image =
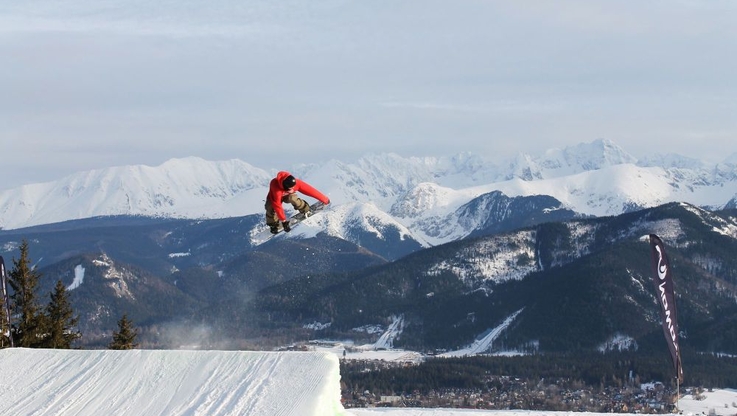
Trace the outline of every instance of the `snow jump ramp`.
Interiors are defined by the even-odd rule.
[[[155,350],[53,350],[13,348],[0,350],[0,415],[64,415],[87,416],[116,415],[181,415],[318,416],[347,415],[340,402],[339,360],[334,354],[311,352],[188,351]]]

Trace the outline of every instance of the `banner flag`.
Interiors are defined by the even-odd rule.
[[[4,260],[2,256],[0,256],[0,287],[3,304],[3,309],[5,317],[6,322],[0,322],[0,329],[2,329],[4,335],[9,338],[10,342],[10,346],[13,347],[13,342],[11,334],[11,320],[9,298],[7,288],[7,275]]]
[[[649,234],[652,256],[652,265],[653,279],[660,307],[663,331],[669,348],[672,360],[677,376],[679,382],[683,382],[683,375],[679,344],[679,333],[673,280],[669,261],[664,248],[662,240],[655,234]]]

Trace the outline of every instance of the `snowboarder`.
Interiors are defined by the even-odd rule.
[[[306,217],[310,215],[310,205],[295,194],[299,192],[314,198],[327,205],[331,202],[328,197],[323,194],[306,182],[301,180],[296,179],[293,175],[285,171],[280,171],[271,181],[265,205],[266,215],[266,223],[270,228],[271,233],[276,234],[280,231],[280,226],[286,232],[292,231],[282,205],[282,204],[288,202],[297,210],[305,215]]]

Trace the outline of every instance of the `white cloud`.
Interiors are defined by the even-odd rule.
[[[511,2],[379,1],[274,2],[218,0],[203,4],[193,1],[170,2],[73,0],[68,2],[42,1],[0,3],[0,54],[8,58],[0,69],[0,137],[9,163],[0,165],[1,189],[56,178],[76,171],[125,164],[158,164],[173,157],[198,156],[218,161],[235,157],[264,168],[357,156],[370,152],[395,152],[405,155],[436,155],[480,149],[496,153],[565,146],[606,136],[637,156],[669,141],[675,151],[699,157],[722,153],[723,139],[737,136],[735,85],[737,58],[727,52],[737,43],[737,4],[733,1],[567,1],[554,3],[529,0]],[[693,146],[691,132],[703,133],[699,146]],[[294,151],[284,151],[293,143],[309,143]]]

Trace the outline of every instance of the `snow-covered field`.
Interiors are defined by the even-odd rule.
[[[145,350],[116,351],[106,350],[51,350],[15,348],[0,350],[0,415],[73,415],[77,416],[150,415],[174,416],[179,415],[326,416],[346,414],[340,402],[339,363],[336,356],[325,353],[248,352],[240,351],[179,351]]]
[[[598,414],[566,412],[465,410],[459,409],[344,409],[340,403],[340,377],[337,356],[322,352],[173,351],[152,350],[106,351],[17,349],[0,349],[0,415],[68,415],[83,416],[114,415],[160,415],[164,416],[191,415],[212,416],[229,415],[270,416],[527,416],[558,415],[593,416]],[[737,415],[737,390],[717,390],[704,393],[705,400],[695,400],[690,396],[683,397],[679,404],[684,415],[714,414],[721,416]]]
[[[418,352],[393,348],[394,340],[402,333],[404,326],[404,316],[395,316],[391,324],[384,331],[378,325],[372,330],[383,333],[374,344],[355,345],[351,340],[341,341],[324,340],[314,342],[311,350],[332,353],[342,358],[350,360],[378,360],[398,362],[411,362],[418,363],[424,360],[425,356]],[[499,326],[490,329],[469,345],[460,349],[440,354],[441,357],[454,357],[471,356],[489,351],[493,343],[518,315],[521,310],[507,317]],[[497,355],[519,355],[518,351],[506,351],[497,353]],[[315,323],[311,327],[318,327],[323,324]]]

